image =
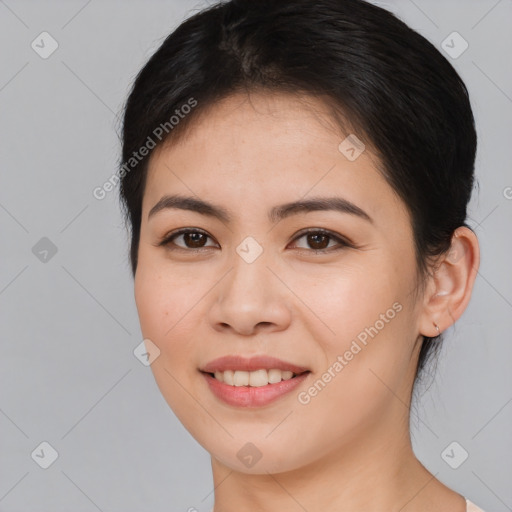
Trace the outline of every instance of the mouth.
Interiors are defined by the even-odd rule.
[[[206,381],[210,390],[217,398],[231,406],[242,407],[257,407],[266,405],[289,393],[303,382],[311,372],[309,369],[278,359],[266,356],[255,356],[249,359],[238,356],[226,356],[210,362],[200,370]]]

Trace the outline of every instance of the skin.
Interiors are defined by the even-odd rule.
[[[182,423],[211,456],[215,488],[215,511],[339,511],[464,512],[465,499],[442,484],[419,463],[412,450],[409,431],[409,407],[421,336],[436,336],[435,322],[443,332],[461,316],[468,303],[479,263],[479,246],[474,232],[461,226],[454,234],[451,252],[438,261],[422,293],[416,295],[416,271],[411,221],[405,206],[377,170],[377,161],[368,148],[354,161],[349,161],[337,148],[346,135],[337,128],[320,99],[262,92],[228,97],[199,118],[183,140],[156,149],[151,158],[144,196],[135,296],[142,332],[161,352],[150,368],[164,397]],[[309,368],[311,372],[299,389],[263,407],[249,409],[225,405],[212,394],[198,369],[217,357],[234,354],[248,356],[266,354]],[[317,381],[366,327],[371,326],[397,302],[403,307],[308,404],[301,404],[296,396]],[[336,211],[303,212],[272,223],[266,213],[277,204],[323,196],[344,197],[364,210],[374,222]],[[188,210],[164,209],[148,219],[148,213],[164,194],[191,195],[226,208],[233,218],[229,223]],[[181,228],[196,228],[208,233],[195,245],[180,235],[166,247],[157,245],[166,235]],[[249,235],[261,245],[263,253],[251,264],[240,257],[235,248]],[[345,248],[334,238],[296,237],[304,228],[323,228],[356,244]],[[248,469],[236,455],[247,442],[253,442],[263,457]],[[328,250],[314,255],[315,241]]]

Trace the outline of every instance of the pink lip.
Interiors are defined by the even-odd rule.
[[[208,373],[201,372],[206,380],[210,389],[215,396],[229,405],[240,407],[257,407],[266,405],[274,401],[290,392],[302,383],[310,373],[306,372],[288,380],[284,380],[278,383],[265,385],[260,387],[240,386],[232,386],[217,380]],[[263,364],[264,369],[269,367]],[[276,366],[271,366],[271,368],[276,368]],[[261,366],[255,369],[261,369]]]
[[[199,370],[203,372],[214,373],[218,371],[222,372],[228,370],[255,371],[261,369],[278,369],[284,371],[291,371],[296,374],[300,374],[309,370],[273,357],[263,356],[254,356],[249,358],[245,358],[241,356],[225,356],[212,361]]]

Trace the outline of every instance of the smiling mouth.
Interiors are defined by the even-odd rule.
[[[282,381],[286,381],[309,372],[295,373],[289,370],[271,369],[260,369],[253,371],[233,370],[217,371],[213,373],[209,372],[205,372],[216,380],[225,384],[236,387],[259,387],[266,386],[270,384],[277,384]]]

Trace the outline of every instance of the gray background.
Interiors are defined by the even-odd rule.
[[[127,239],[117,203],[117,189],[100,202],[91,193],[115,172],[119,157],[119,114],[135,74],[168,33],[205,3],[178,1],[88,1],[37,2],[0,0],[0,136],[2,185],[0,189],[1,256],[0,275],[1,352],[0,363],[0,511],[186,511],[190,506],[205,512],[213,503],[209,456],[182,427],[160,395],[150,371],[135,358],[132,351],[142,340],[133,297],[133,286],[128,263]],[[477,174],[480,190],[475,190],[470,209],[470,222],[481,242],[482,261],[471,303],[460,321],[446,333],[446,342],[434,381],[413,408],[412,423],[414,446],[419,457],[437,477],[490,512],[512,510],[511,371],[512,275],[510,271],[512,198],[511,148],[512,144],[511,0],[453,1],[402,0],[377,3],[392,10],[439,48],[448,35],[457,30],[470,45],[453,63],[470,89],[479,135]],[[58,450],[58,459],[45,471],[30,456],[43,440]],[[452,469],[440,455],[451,442],[457,441],[470,455],[458,469]],[[45,30],[60,44],[50,58],[42,59],[30,45]],[[58,248],[55,255],[34,254],[33,248],[45,236]]]

